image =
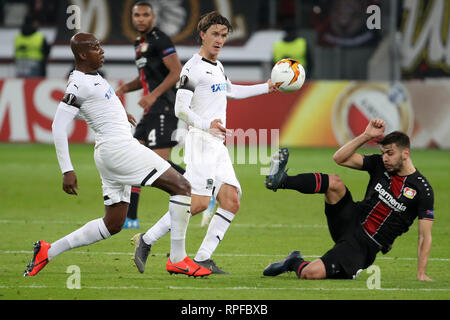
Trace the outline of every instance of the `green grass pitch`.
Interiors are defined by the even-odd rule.
[[[93,162],[93,145],[71,145],[71,153],[80,188],[78,197],[66,195],[61,189],[62,180],[53,146],[32,144],[0,144],[0,193],[1,197],[0,222],[0,300],[64,299],[82,299],[231,300],[374,299],[404,299],[437,300],[450,298],[450,280],[448,274],[450,267],[450,151],[428,150],[413,150],[412,157],[416,166],[429,180],[435,191],[435,222],[433,226],[433,243],[427,273],[435,282],[416,281],[417,259],[417,221],[412,225],[409,232],[397,239],[392,250],[386,255],[379,254],[375,263],[380,269],[381,289],[369,289],[367,284],[372,274],[364,270],[356,280],[329,280],[299,281],[292,272],[274,278],[262,277],[262,270],[271,262],[279,260],[295,249],[300,249],[306,258],[315,259],[327,251],[332,245],[323,211],[323,195],[303,195],[294,191],[279,191],[275,193],[264,188],[264,177],[260,172],[261,164],[234,165],[243,189],[241,208],[222,242],[212,257],[218,265],[232,274],[193,279],[179,275],[169,275],[165,269],[169,247],[169,236],[164,237],[152,249],[145,274],[138,273],[131,261],[133,249],[129,241],[137,230],[125,230],[105,241],[68,251],[57,257],[36,277],[23,278],[23,271],[31,256],[32,244],[37,240],[55,241],[93,219],[104,216],[100,177]],[[331,161],[335,149],[292,148],[288,166],[291,174],[302,172],[338,173],[352,192],[355,199],[362,199],[368,179],[367,173],[339,167]],[[139,205],[140,233],[145,231],[168,209],[168,197],[164,192],[147,187],[142,193]],[[187,233],[187,253],[194,256],[207,229],[200,227],[201,215],[192,218]],[[81,289],[68,289],[71,274],[66,271],[72,265],[79,266]],[[375,149],[366,149],[366,153],[379,152]]]

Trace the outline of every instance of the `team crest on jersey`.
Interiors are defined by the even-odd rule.
[[[408,198],[411,199],[413,199],[417,192],[413,189],[408,187],[405,187],[403,191],[403,195]]]
[[[213,179],[207,179],[206,189],[208,190],[212,190],[213,186]]]
[[[148,49],[149,43],[144,42],[144,44],[143,42],[140,46],[140,49],[141,53],[146,52]]]

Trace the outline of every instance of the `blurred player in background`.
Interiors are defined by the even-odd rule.
[[[171,167],[169,163],[152,151],[141,144],[132,136],[129,121],[134,122],[134,118],[129,116],[111,86],[97,71],[104,64],[103,51],[98,41],[92,34],[78,33],[72,37],[70,44],[76,62],[76,66],[70,77],[64,97],[57,109],[52,126],[55,147],[59,164],[63,175],[63,190],[68,194],[77,195],[78,184],[76,175],[70,159],[67,128],[79,113],[95,133],[95,144],[94,159],[102,181],[102,188],[106,216],[89,222],[77,230],[51,244],[41,240],[35,243],[33,257],[23,276],[35,276],[51,259],[68,250],[93,243],[108,238],[121,230],[126,216],[130,199],[131,185],[153,186],[170,193],[169,209],[171,224],[171,251],[165,268],[171,273],[182,273],[191,276],[201,276],[210,274],[210,271],[197,265],[185,254],[185,235],[190,215],[189,211],[191,200],[189,183],[184,177]]]
[[[176,145],[177,141],[172,140],[172,134],[177,128],[178,120],[174,112],[174,107],[176,91],[175,85],[178,80],[182,67],[175,48],[170,38],[155,26],[155,14],[150,3],[143,1],[139,1],[132,7],[132,22],[139,34],[134,44],[136,54],[135,59],[139,74],[137,78],[119,87],[116,91],[116,95],[120,96],[132,91],[143,89],[143,95],[138,103],[144,110],[144,115],[136,127],[134,136],[141,143],[151,149],[164,159],[169,161],[172,167],[180,173],[184,174],[184,169],[170,161],[171,148]],[[141,191],[141,186],[132,186],[130,204],[124,228],[140,228],[137,216],[139,199]]]
[[[43,33],[39,29],[39,19],[33,15],[28,15],[25,19],[20,31],[14,38],[14,57],[16,69],[16,77],[20,78],[39,77],[45,77],[48,58],[50,51],[50,47]]]
[[[216,12],[211,12],[201,17],[197,27],[201,40],[200,50],[185,64],[181,73],[176,97],[175,108],[176,115],[190,126],[185,143],[185,154],[186,172],[184,176],[190,181],[192,188],[192,195],[191,214],[194,215],[207,209],[212,194],[216,196],[219,206],[209,225],[206,235],[195,257],[195,262],[215,273],[226,273],[215,265],[211,257],[221,240],[222,241],[227,230],[240,207],[241,187],[235,173],[228,151],[223,142],[228,131],[226,127],[226,116],[227,98],[236,99],[242,99],[268,93],[276,90],[270,80],[265,83],[247,86],[235,85],[227,78],[222,63],[218,60],[218,56],[232,27],[228,20]],[[151,229],[144,234],[139,234],[135,236],[139,240],[136,246],[134,259],[139,272],[144,272],[145,264],[151,246],[170,230],[170,220],[167,214],[157,223],[160,227]]]
[[[391,248],[395,239],[409,229],[416,217],[419,219],[418,260],[417,280],[432,281],[426,274],[426,268],[431,248],[432,238],[431,231],[434,218],[434,195],[432,187],[426,179],[414,166],[410,156],[410,140],[406,134],[395,131],[378,140],[382,154],[366,155],[356,154],[357,150],[372,139],[382,137],[386,128],[384,120],[372,119],[363,133],[344,145],[335,153],[333,158],[337,164],[354,169],[367,171],[371,175],[364,199],[359,202],[354,202],[351,194],[338,175],[330,175],[319,173],[305,173],[289,177],[284,169],[288,160],[288,150],[284,148],[272,159],[271,171],[266,180],[266,187],[275,191],[279,189],[291,189],[307,194],[320,193],[325,194],[325,210],[329,231],[336,245],[320,258],[310,262],[303,259],[300,251],[293,251],[284,260],[270,264],[262,273],[267,276],[275,276],[292,270],[300,279],[319,279],[328,278],[351,279],[356,277],[362,269],[369,267],[374,261],[379,250],[385,255]]]

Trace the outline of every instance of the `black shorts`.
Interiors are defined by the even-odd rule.
[[[325,204],[325,212],[330,233],[335,244],[335,246],[322,256],[321,259],[325,265],[327,278],[353,279],[359,271],[368,268],[375,260],[376,255],[380,248],[376,243],[367,236],[361,225],[361,212],[357,205],[353,200],[349,189],[344,196],[338,203],[333,205]]]
[[[172,140],[172,134],[177,129],[178,119],[173,113],[156,113],[146,112],[137,125],[135,130],[134,137],[139,140],[145,142],[145,145],[152,149],[170,148],[177,145],[177,141]]]

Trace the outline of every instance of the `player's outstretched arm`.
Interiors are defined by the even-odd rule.
[[[385,121],[380,119],[372,119],[369,123],[364,132],[360,135],[351,140],[345,144],[339,149],[336,152],[333,157],[334,161],[339,165],[355,169],[362,169],[363,165],[363,156],[355,152],[366,143],[375,138],[379,137],[384,134],[385,128]]]
[[[276,91],[278,91],[278,90],[274,84],[273,83],[271,79],[268,79],[266,83],[268,84],[269,88],[269,93]]]
[[[431,232],[433,221],[422,219],[420,219],[419,222],[418,247],[418,267],[417,276],[418,280],[427,281],[434,281],[426,275],[426,268],[429,256],[431,250],[432,238]]]
[[[264,83],[252,85],[237,85],[232,83],[228,79],[227,88],[227,98],[234,99],[243,99],[251,97],[269,93],[274,91],[274,86],[270,80]]]

